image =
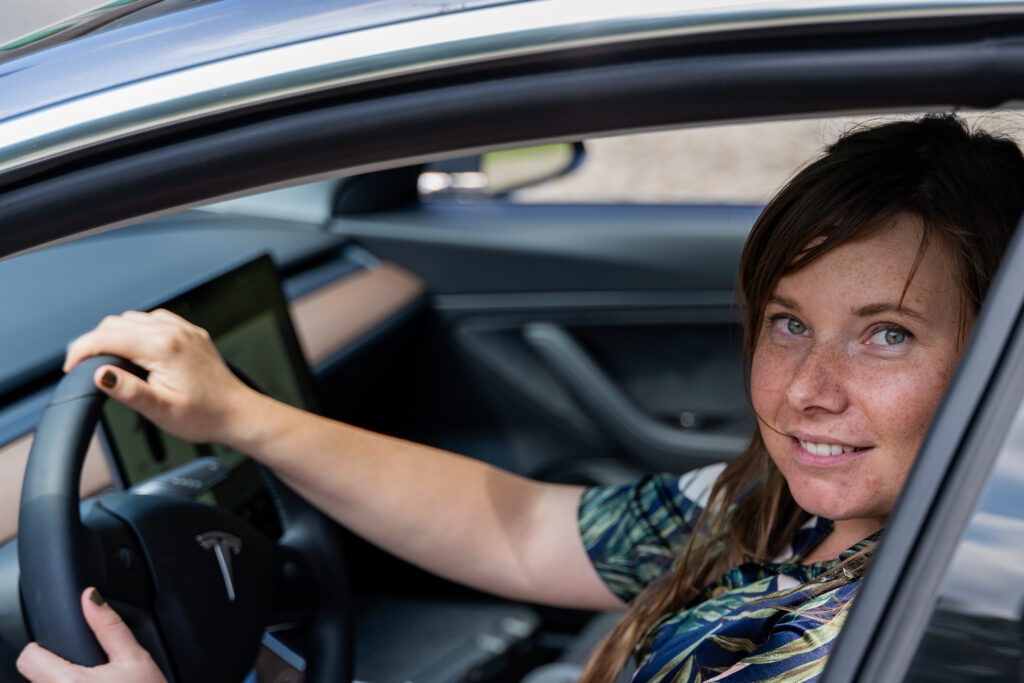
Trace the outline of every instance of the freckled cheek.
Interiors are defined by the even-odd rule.
[[[756,413],[765,418],[775,413],[784,399],[785,392],[794,371],[792,359],[787,354],[783,354],[763,345],[759,345],[755,351],[752,361],[750,383],[751,398]]]
[[[860,384],[870,389],[865,393],[862,405],[869,406],[877,428],[884,430],[901,450],[906,450],[908,455],[913,456],[921,444],[948,384],[951,372],[940,366],[923,366],[910,368],[906,371],[887,378],[876,374],[873,381]]]

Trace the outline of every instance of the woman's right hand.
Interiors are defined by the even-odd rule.
[[[94,383],[106,394],[132,408],[163,429],[181,438],[198,443],[231,443],[233,431],[244,402],[255,394],[232,374],[223,361],[205,330],[162,308],[150,313],[129,311],[117,316],[108,316],[94,329],[78,338],[69,346],[64,366],[65,373],[85,358],[101,354],[111,354],[125,358],[148,371],[148,378],[144,381],[124,370],[110,366],[102,366],[95,372]]]

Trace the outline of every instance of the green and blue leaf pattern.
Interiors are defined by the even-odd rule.
[[[831,521],[813,517],[792,540],[792,555],[775,562],[749,562],[730,569],[713,582],[686,610],[662,618],[644,640],[651,645],[640,661],[632,683],[709,680],[728,671],[728,682],[757,681],[792,683],[815,680],[820,675],[859,583],[858,577],[824,587],[818,582],[832,579],[829,570],[849,556],[874,544],[875,538],[866,539],[842,554],[838,560],[802,565],[799,560],[831,531]],[[667,474],[648,477],[633,485],[591,488],[584,493],[579,516],[582,539],[595,568],[612,591],[627,602],[672,567],[695,528],[713,482],[724,466],[718,465],[679,477]]]

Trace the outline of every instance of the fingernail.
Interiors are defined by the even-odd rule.
[[[94,588],[91,592],[89,598],[93,603],[99,606],[102,606],[106,604],[105,600],[99,592],[99,591]]]
[[[117,383],[117,376],[111,370],[106,370],[102,376],[100,382],[104,388],[111,389],[115,387]]]

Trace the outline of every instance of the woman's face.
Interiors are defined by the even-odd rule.
[[[779,280],[766,309],[752,363],[751,392],[764,442],[799,505],[808,512],[836,520],[855,520],[876,529],[882,525],[893,507],[960,356],[960,296],[953,262],[945,247],[930,245],[899,305],[920,244],[921,230],[919,219],[906,215],[873,237],[839,246],[805,267]]]

